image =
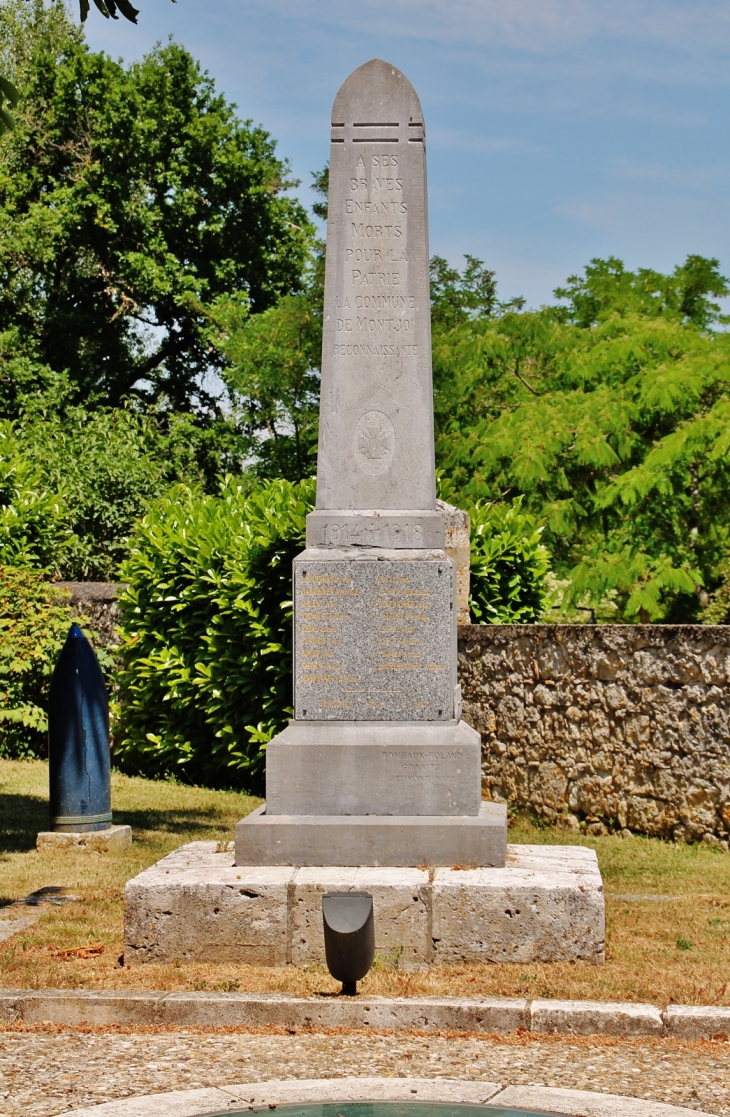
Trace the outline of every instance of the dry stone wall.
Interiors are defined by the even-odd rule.
[[[483,745],[483,786],[488,797],[531,810],[548,821],[596,834],[615,829],[688,841],[727,845],[730,834],[730,626],[586,625],[459,626],[459,677],[464,694],[464,718],[481,733]]]

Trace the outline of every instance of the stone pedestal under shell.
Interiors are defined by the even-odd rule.
[[[128,825],[113,825],[104,830],[79,832],[61,832],[57,831],[41,832],[37,833],[36,846],[38,852],[72,850],[78,852],[113,852],[132,848],[132,828]]]

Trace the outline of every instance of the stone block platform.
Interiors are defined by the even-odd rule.
[[[425,865],[505,866],[507,820],[505,804],[484,802],[475,816],[411,815],[292,815],[270,814],[263,805],[236,824],[235,854],[237,866],[321,866],[337,859],[341,866],[402,867]]]
[[[599,964],[604,961],[605,913],[602,883],[595,852],[583,847],[510,845],[505,868],[442,868],[235,866],[232,842],[223,853],[214,842],[193,842],[181,847],[128,882],[125,891],[125,961],[129,964],[181,961],[237,962],[270,966],[324,962],[320,896],[327,891],[368,890],[374,897],[376,950],[406,968],[469,962],[541,962],[583,960]]]

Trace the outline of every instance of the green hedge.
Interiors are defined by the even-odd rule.
[[[541,541],[542,531],[534,517],[522,511],[521,498],[517,498],[510,504],[475,504],[469,510],[472,523],[471,542],[471,570],[470,609],[473,623],[516,624],[540,621],[546,604],[546,579],[550,569],[550,556]]]
[[[287,723],[292,705],[292,643],[291,562],[304,545],[305,518],[314,503],[315,482],[272,481],[253,493],[229,479],[219,497],[205,497],[181,485],[162,501],[139,525],[122,576],[130,587],[120,601],[123,615],[122,661],[115,704],[115,762],[128,771],[148,775],[174,774],[209,786],[237,784],[257,791],[262,785],[266,742]],[[533,521],[517,505],[474,508],[472,609],[476,620],[518,623],[538,617],[548,559]]]
[[[47,753],[47,700],[51,674],[71,623],[67,594],[49,585],[45,575],[36,571],[0,565],[0,757],[9,758],[44,757]]]
[[[115,704],[115,763],[128,771],[151,775],[174,774],[210,786],[237,784],[255,789],[261,786],[266,743],[291,717],[292,685],[291,562],[304,545],[305,519],[314,502],[314,481],[273,481],[251,494],[229,479],[218,497],[205,497],[181,485],[172,491],[139,525],[121,577],[130,587],[120,601],[123,617],[120,673]]]

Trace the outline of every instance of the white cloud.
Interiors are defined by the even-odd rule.
[[[730,259],[727,128],[723,107],[730,78],[730,4],[722,0],[287,0],[142,0],[139,27],[105,21],[92,9],[87,26],[91,45],[137,58],[171,32],[205,63],[221,89],[278,138],[280,155],[289,155],[302,181],[299,194],[310,205],[309,170],[323,165],[328,155],[329,111],[338,85],[354,67],[377,54],[404,68],[422,97],[428,125],[432,247],[456,263],[468,251],[496,268],[503,296],[524,293],[532,305],[550,299],[550,290],[594,256],[619,255],[631,266],[672,267],[690,251]]]

